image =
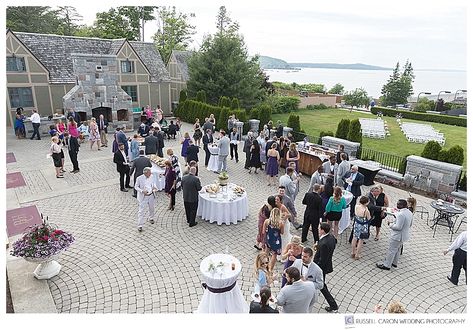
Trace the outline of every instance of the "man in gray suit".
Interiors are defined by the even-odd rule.
[[[318,293],[324,286],[324,281],[323,272],[321,268],[317,264],[313,262],[313,257],[314,251],[309,247],[305,247],[303,250],[301,259],[296,259],[292,265],[292,266],[298,269],[301,274],[302,281],[312,282],[316,291],[316,297],[318,297]]]
[[[145,167],[152,167],[151,161],[144,154],[144,150],[140,150],[139,153],[139,157],[135,159],[132,163],[132,165],[130,171],[130,176],[134,174],[133,179],[135,180],[132,182],[136,183],[137,177],[138,177],[143,174],[143,171]],[[135,189],[133,191],[133,197],[137,198],[137,193]]]
[[[317,299],[316,288],[309,282],[301,280],[300,271],[294,267],[289,267],[283,271],[288,283],[280,291],[277,297],[277,305],[282,306],[282,311],[285,313],[310,313]]]
[[[315,184],[319,184],[319,185],[323,186],[325,182],[323,174],[324,170],[323,171],[323,166],[319,166],[316,171],[312,174],[310,183],[308,191],[309,193],[313,191],[313,188]]]
[[[296,184],[292,178],[292,176],[294,172],[294,168],[290,167],[286,167],[286,174],[280,177],[279,181],[279,185],[285,187],[285,192],[286,194],[291,200],[293,202],[295,201],[296,185]]]
[[[343,179],[346,174],[346,173],[350,171],[350,165],[347,160],[347,155],[343,152],[340,157],[341,157],[341,162],[338,166],[337,171],[335,177],[335,184],[343,189],[345,183],[344,183]]]
[[[406,200],[400,199],[397,203],[397,209],[399,209],[399,212],[396,216],[394,222],[388,221],[388,225],[391,231],[390,236],[388,250],[385,259],[383,263],[377,263],[376,266],[381,269],[386,270],[390,270],[391,267],[397,267],[399,257],[401,248],[404,242],[409,241],[410,232],[410,228],[412,224],[413,215],[411,211],[407,208],[408,205]]]
[[[323,166],[323,173],[324,173],[326,177],[332,177],[335,181],[335,177],[339,166],[336,162],[336,158],[335,156],[331,156],[329,159],[329,161],[324,162],[322,166]]]
[[[187,221],[190,228],[197,224],[195,220],[198,206],[199,196],[199,192],[202,188],[200,180],[196,175],[196,167],[190,167],[189,174],[183,176],[181,185],[182,187],[184,203]]]
[[[227,158],[229,153],[230,147],[230,139],[226,136],[226,132],[224,130],[220,130],[220,139],[218,143],[219,151],[218,155],[219,159],[218,160],[218,172],[227,171]]]
[[[158,146],[158,139],[157,137],[153,135],[154,131],[153,129],[153,133],[152,133],[146,137],[143,144],[144,144],[145,150],[145,154],[148,155],[152,154],[155,155],[157,154]]]

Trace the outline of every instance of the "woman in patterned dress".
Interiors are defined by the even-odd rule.
[[[261,250],[266,248],[266,233],[264,230],[264,223],[268,218],[269,220],[271,210],[276,207],[275,197],[273,196],[269,196],[266,203],[261,208],[258,214],[258,232],[256,240],[256,244],[254,246],[257,250]]]
[[[284,223],[281,217],[281,211],[277,208],[273,208],[270,213],[269,219],[265,220],[263,229],[266,234],[266,245],[269,251],[271,258],[269,266],[269,270],[272,271],[276,262],[276,256],[281,254],[281,246],[282,242],[281,235],[284,234]]]
[[[96,143],[98,148],[97,150],[101,150],[100,147],[100,135],[97,123],[96,124],[96,120],[93,116],[90,121],[89,128],[89,134],[90,148],[92,151],[92,147],[94,143]]]

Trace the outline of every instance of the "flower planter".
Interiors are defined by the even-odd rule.
[[[59,256],[60,253],[55,255],[48,258],[39,258],[23,257],[26,261],[39,264],[33,273],[35,277],[40,280],[50,279],[55,276],[58,275],[61,269],[61,266],[56,260]]]
[[[219,178],[219,184],[222,186],[226,186],[228,183],[228,178],[224,179]]]

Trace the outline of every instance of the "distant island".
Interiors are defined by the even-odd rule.
[[[292,70],[296,70],[300,68],[316,68],[339,69],[364,70],[392,70],[392,68],[381,67],[359,63],[351,64],[324,63],[289,63],[283,60],[267,56],[259,56],[259,64],[262,69],[273,69]]]

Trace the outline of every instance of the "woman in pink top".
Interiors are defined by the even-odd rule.
[[[156,118],[158,123],[162,125],[163,113],[161,109],[159,104],[156,109]]]
[[[63,141],[64,133],[66,128],[64,124],[61,119],[59,119],[57,124],[56,125],[56,129],[61,143]]]
[[[68,129],[69,134],[74,137],[78,138],[80,134],[79,133],[77,126],[77,124],[74,119],[73,117],[69,117],[69,122],[67,127]]]

